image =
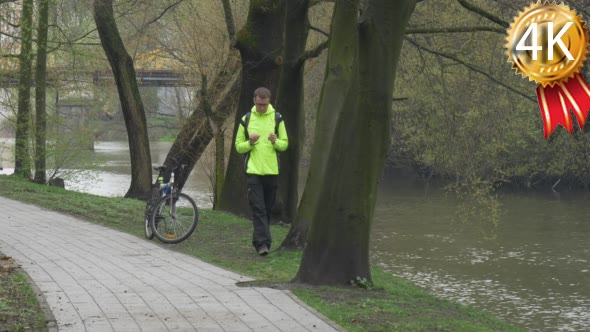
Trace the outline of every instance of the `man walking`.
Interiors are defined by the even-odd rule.
[[[258,254],[264,256],[268,254],[271,246],[270,221],[272,208],[274,204],[277,186],[277,179],[279,172],[279,162],[278,151],[285,151],[288,146],[288,138],[284,123],[280,115],[270,103],[271,93],[267,88],[261,87],[254,91],[254,107],[242,118],[236,135],[235,146],[238,153],[246,154],[245,163],[248,191],[248,198],[253,216],[253,238],[252,243]]]

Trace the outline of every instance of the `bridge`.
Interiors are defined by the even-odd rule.
[[[139,54],[134,58],[134,64],[136,71],[137,82],[139,86],[173,87],[176,86],[194,86],[196,81],[179,63],[167,57],[164,50],[160,49],[155,50]],[[60,66],[50,66],[47,70],[47,84],[50,86],[62,82],[75,81],[92,83],[97,85],[106,84],[114,84],[114,77],[110,68],[94,70],[75,70],[70,67]],[[10,59],[0,59],[0,88],[14,87],[18,86],[18,63],[16,59],[12,58]],[[32,82],[32,86],[35,86],[35,82]]]
[[[194,86],[196,81],[191,78],[182,73],[172,70],[165,70],[151,69],[141,70],[136,71],[137,82],[139,86],[173,87],[174,86]],[[113,73],[109,70],[99,70],[95,71],[79,72],[75,74],[76,80],[79,81],[91,82],[98,85],[115,83]],[[18,77],[18,72],[14,71],[8,72],[0,72],[0,88],[17,87],[19,82]],[[66,82],[74,79],[66,77],[68,73],[61,70],[48,70],[47,83],[50,86],[60,82]],[[33,80],[32,86],[36,85]]]

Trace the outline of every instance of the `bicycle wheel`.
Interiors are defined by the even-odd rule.
[[[145,237],[149,240],[153,239],[154,238],[154,234],[152,230],[151,223],[151,212],[153,205],[147,202],[144,215],[144,231]]]
[[[196,227],[198,222],[198,211],[195,202],[188,195],[181,193],[176,193],[164,197],[157,203],[152,211],[151,218],[151,225],[153,234],[161,241],[165,243],[178,243],[186,239],[192,234]]]
[[[153,239],[154,236],[151,225],[151,217],[152,211],[156,202],[160,199],[160,193],[158,188],[153,185],[150,191],[150,197],[147,202],[144,213],[144,231],[145,237],[149,240]]]

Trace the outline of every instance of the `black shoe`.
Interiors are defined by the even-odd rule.
[[[260,256],[266,256],[269,252],[268,246],[264,245],[260,247],[257,251]]]

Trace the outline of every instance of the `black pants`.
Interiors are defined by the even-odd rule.
[[[253,234],[252,245],[257,249],[264,245],[270,249],[272,243],[270,230],[271,212],[275,200],[277,185],[277,175],[267,175],[263,176],[259,175],[247,174],[248,198],[252,212],[253,228]]]

